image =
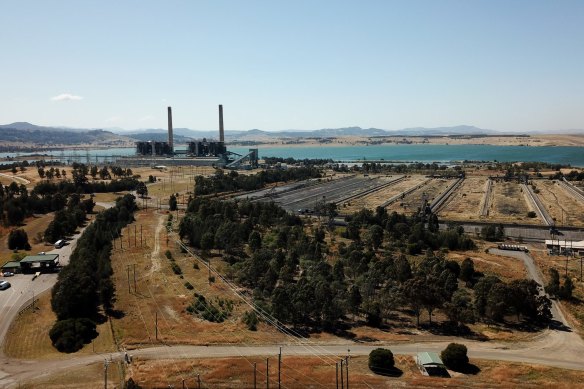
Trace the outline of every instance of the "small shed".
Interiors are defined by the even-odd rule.
[[[20,273],[21,271],[20,263],[17,261],[9,261],[4,264],[0,269],[3,272],[5,272]]]
[[[56,270],[59,264],[59,254],[41,254],[37,255],[32,255],[26,257],[20,261],[20,266],[23,273],[52,272]]]
[[[416,356],[416,363],[422,374],[429,376],[435,376],[450,377],[440,357],[436,353],[432,352],[419,352]]]

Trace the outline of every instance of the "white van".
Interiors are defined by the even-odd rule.
[[[62,248],[64,245],[65,241],[62,239],[55,242],[54,247],[57,249]]]

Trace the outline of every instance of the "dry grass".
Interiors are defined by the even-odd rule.
[[[480,360],[471,361],[481,370],[475,375],[467,375],[450,371],[451,378],[426,377],[420,373],[411,356],[399,355],[395,357],[396,367],[402,371],[402,375],[398,377],[390,377],[378,375],[370,371],[367,365],[368,356],[352,356],[349,365],[350,388],[391,388],[395,387],[430,388],[456,387],[475,388],[495,387],[500,388],[576,388],[584,377],[584,372],[545,367],[537,365]],[[266,387],[266,358],[222,358],[186,361],[182,360],[141,360],[136,358],[128,373],[135,381],[145,388],[181,387],[183,379],[187,387],[197,387],[197,375],[201,376],[201,388],[253,388],[254,376],[253,363],[257,365],[256,376],[257,387]],[[282,388],[336,388],[336,368],[333,361],[312,357],[294,357],[283,355],[281,369]],[[273,354],[270,358],[269,381],[271,387],[277,387],[277,356]]]
[[[533,181],[539,191],[538,195],[550,215],[559,225],[580,226],[584,226],[584,213],[582,212],[583,204],[556,182],[547,180]]]
[[[267,326],[262,324],[257,332],[249,331],[241,321],[241,317],[248,308],[236,298],[226,285],[218,280],[210,285],[208,281],[208,270],[203,264],[199,264],[199,269],[194,269],[195,260],[180,252],[172,241],[166,242],[166,232],[161,231],[158,250],[156,248],[155,234],[160,222],[166,225],[167,215],[142,211],[136,214],[137,236],[136,243],[140,243],[139,233],[141,224],[144,244],[142,248],[134,246],[134,226],[124,231],[123,251],[119,249],[119,240],[115,242],[117,248],[112,258],[114,276],[118,297],[116,308],[126,313],[125,317],[114,321],[114,327],[118,338],[122,340],[123,345],[132,348],[140,345],[163,342],[170,343],[204,344],[221,343],[237,343],[241,344],[282,341],[283,336]],[[186,307],[193,302],[195,292],[202,294],[209,300],[221,299],[233,301],[234,305],[233,314],[223,323],[211,323],[198,318],[186,312]],[[172,273],[171,263],[164,255],[166,249],[170,251],[183,272],[182,277]],[[225,266],[216,258],[212,260],[213,268]],[[128,266],[130,266],[131,290],[128,293]],[[133,274],[134,264],[136,269],[136,291],[134,291]],[[158,341],[156,340],[155,323],[158,314]],[[187,281],[193,286],[194,290],[189,290],[184,286]]]
[[[461,221],[476,220],[480,218],[480,208],[484,195],[486,178],[482,177],[467,177],[452,195],[446,204],[439,213],[441,217],[450,220],[463,220]]]
[[[53,248],[51,244],[46,244],[43,240],[44,231],[52,220],[54,216],[54,212],[40,216],[27,218],[24,222],[24,226],[0,227],[0,237],[2,237],[2,245],[0,245],[0,262],[3,264],[10,259],[13,251],[8,249],[7,238],[8,240],[8,235],[11,229],[19,228],[23,229],[27,232],[29,243],[31,246],[31,251],[22,251],[23,254],[30,255],[43,251],[52,250]]]
[[[407,177],[406,179],[395,184],[377,191],[365,196],[351,200],[349,202],[345,207],[344,203],[341,207],[343,213],[353,213],[365,208],[374,209],[392,197],[401,193],[412,187],[416,186],[425,180],[426,177],[419,175]]]
[[[399,213],[411,214],[418,211],[422,204],[422,197],[425,195],[429,204],[441,193],[445,191],[452,181],[445,179],[433,179],[420,188],[409,194],[402,200],[394,202],[394,203],[388,206],[388,212],[395,211]]]
[[[58,352],[52,345],[49,336],[49,332],[56,320],[56,316],[51,309],[50,302],[50,292],[45,292],[39,299],[36,310],[27,310],[16,318],[9,329],[4,347],[5,354],[10,357],[22,359],[61,359],[68,358],[69,355]],[[76,354],[104,353],[117,351],[116,350],[111,331],[110,324],[108,322],[98,325],[97,329],[99,336],[81,350]]]
[[[473,260],[475,270],[486,275],[495,275],[503,280],[508,281],[523,279],[527,278],[527,273],[524,264],[521,260],[484,252],[486,248],[495,247],[487,242],[477,241],[477,250],[464,252],[450,252],[447,257],[460,263],[467,257]]]
[[[91,389],[100,389],[104,388],[104,367],[103,363],[97,363],[87,366],[70,368],[63,372],[45,377],[40,377],[24,383],[19,383],[19,388],[24,389],[34,389],[38,388],[49,389],[75,389],[81,387]],[[107,388],[118,388],[123,387],[126,366],[121,362],[111,362],[108,366],[108,372],[107,376],[108,382]]]
[[[526,200],[519,184],[515,182],[493,181],[493,202],[489,218],[495,221],[513,222],[517,222],[529,224],[542,224],[538,218],[531,218],[527,217],[527,213],[531,210],[530,206]]]

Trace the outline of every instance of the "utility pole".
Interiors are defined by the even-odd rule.
[[[349,389],[349,367],[348,356],[345,357],[346,376],[346,389]]]
[[[104,389],[107,389],[107,378],[108,366],[108,362],[106,358],[104,361]]]
[[[128,286],[128,292],[131,293],[130,280],[130,267],[131,266],[127,265],[127,270]]]
[[[269,358],[266,358],[266,389],[269,389]]]
[[[182,379],[182,389],[185,389],[185,381],[186,380]]]
[[[278,389],[281,389],[281,369],[282,351],[282,347],[280,347],[279,350],[278,367]]]
[[[197,374],[198,389],[201,389],[201,383],[200,374]]]
[[[257,389],[257,382],[256,378],[257,370],[257,363],[254,362],[253,365],[254,369],[253,376],[253,388],[256,389]]]
[[[157,310],[155,313],[155,332],[156,340],[158,340],[158,319]]]
[[[336,368],[336,374],[335,379],[336,377],[336,389],[340,388],[339,387],[338,372],[338,362],[335,364]]]
[[[340,371],[341,385],[341,389],[344,389],[343,372],[343,359],[341,359],[340,362]]]

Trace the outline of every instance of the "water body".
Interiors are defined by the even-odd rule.
[[[354,146],[314,147],[258,147],[260,157],[290,157],[298,159],[309,158],[330,158],[336,161],[364,161],[362,160],[409,162],[435,162],[444,163],[467,160],[474,161],[496,161],[503,162],[526,161],[535,161],[566,164],[579,167],[584,167],[584,147],[568,146],[542,146],[536,147],[514,146],[468,145],[396,144],[388,145]],[[241,154],[250,148],[227,148],[230,150]]]
[[[543,146],[535,147],[513,146],[469,145],[395,144],[388,145],[356,146],[319,146],[269,147],[258,146],[260,157],[291,157],[296,159],[313,158],[321,158],[344,162],[362,161],[419,162],[429,163],[433,162],[444,163],[467,160],[476,161],[497,161],[502,162],[525,161],[535,161],[566,164],[578,167],[584,167],[584,147],[568,146]],[[58,158],[62,156],[79,162],[96,161],[101,162],[114,156],[129,156],[135,154],[135,148],[110,148],[110,149],[51,151],[42,151],[38,154],[45,154],[54,156]],[[246,154],[250,147],[231,147],[227,150],[241,154]],[[25,156],[33,153],[0,153],[0,157],[15,156]]]

